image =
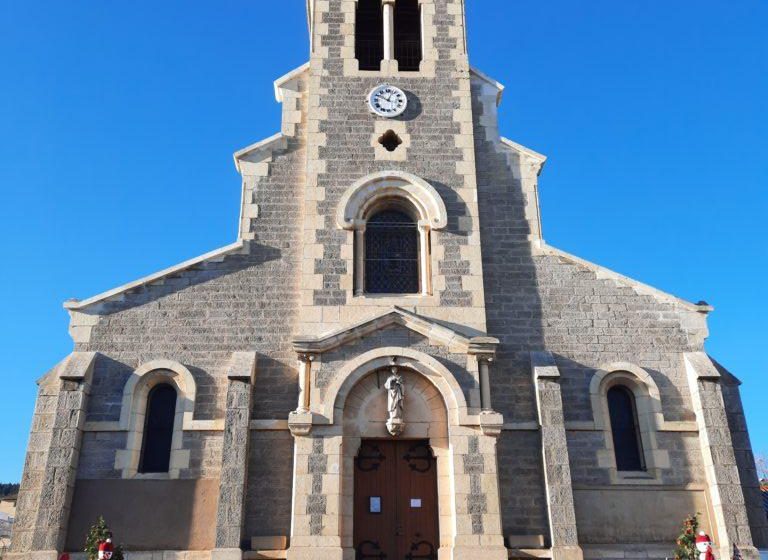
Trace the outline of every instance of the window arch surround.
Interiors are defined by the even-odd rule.
[[[386,171],[366,176],[349,187],[340,200],[337,212],[337,223],[339,228],[354,231],[354,284],[355,295],[361,296],[365,294],[367,284],[365,276],[366,261],[365,257],[366,237],[366,228],[370,219],[385,211],[396,211],[408,216],[416,226],[419,240],[419,283],[418,294],[423,296],[431,294],[431,232],[447,227],[447,213],[445,203],[435,189],[424,180],[412,174],[396,171]]]
[[[669,457],[667,451],[659,449],[656,434],[661,430],[664,423],[659,390],[651,375],[645,370],[631,363],[618,362],[605,365],[596,372],[591,381],[590,390],[595,429],[604,433],[605,448],[598,453],[598,462],[600,466],[609,470],[612,482],[619,484],[638,484],[659,482],[662,468],[669,468]],[[639,435],[639,449],[642,469],[633,471],[619,470],[617,460],[608,401],[608,392],[619,386],[630,393],[634,400],[637,428]]]
[[[181,469],[189,467],[190,451],[183,449],[183,429],[192,425],[196,392],[195,380],[190,371],[180,363],[169,360],[155,360],[142,365],[135,370],[128,379],[124,387],[119,427],[128,432],[126,447],[116,453],[115,468],[121,471],[123,478],[173,479],[179,478]],[[161,385],[170,385],[177,393],[173,424],[169,468],[167,472],[153,473],[140,473],[141,454],[144,441],[148,402],[152,390]]]

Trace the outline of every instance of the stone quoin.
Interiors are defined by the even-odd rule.
[[[497,117],[504,87],[468,63],[464,0],[307,0],[311,60],[274,83],[283,118],[280,133],[236,152],[234,162],[243,179],[238,238],[233,244],[86,300],[67,300],[74,351],[41,378],[19,498],[10,559],[55,560],[65,551],[77,558],[89,526],[103,515],[132,560],[225,560],[265,558],[297,560],[426,559],[449,560],[663,558],[670,556],[681,521],[697,511],[719,558],[729,558],[735,544],[747,560],[768,546],[768,529],[736,378],[703,352],[710,306],[687,302],[556,249],[543,241],[537,184],[547,158],[500,135]]]

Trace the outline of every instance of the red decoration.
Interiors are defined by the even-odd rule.
[[[699,552],[699,560],[716,560],[713,552],[713,544],[712,540],[706,533],[702,531],[697,535],[696,540],[696,547]]]
[[[108,539],[99,543],[98,550],[98,560],[111,560],[114,550],[111,539]]]

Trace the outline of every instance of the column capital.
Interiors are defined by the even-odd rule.
[[[296,355],[299,361],[305,364],[310,364],[315,361],[317,357],[316,354],[308,352],[300,352]]]
[[[470,341],[467,353],[476,357],[478,361],[492,362],[495,357],[497,346],[501,343],[498,339],[491,337],[473,337]]]

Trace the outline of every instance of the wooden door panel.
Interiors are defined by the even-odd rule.
[[[397,448],[398,460],[398,514],[397,522],[401,530],[398,540],[398,559],[413,560],[420,559],[435,560],[438,546],[437,487],[436,465],[428,441],[400,441]]]
[[[355,461],[354,504],[354,541],[357,560],[436,560],[439,541],[436,464],[427,441],[364,440]],[[371,512],[371,497],[381,498],[381,513]]]

